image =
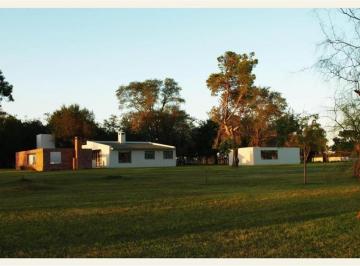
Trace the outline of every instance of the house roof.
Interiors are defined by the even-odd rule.
[[[115,141],[91,141],[93,142],[101,144],[110,146],[112,149],[117,150],[164,150],[175,149],[175,147],[173,146],[156,143],[150,142],[128,142],[122,143]]]

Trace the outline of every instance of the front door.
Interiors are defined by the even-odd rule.
[[[100,167],[102,166],[101,161],[101,150],[93,150],[92,154],[92,158],[93,162],[95,165],[95,167]]]

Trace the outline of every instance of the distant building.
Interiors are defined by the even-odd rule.
[[[50,170],[65,170],[80,169],[91,168],[92,151],[81,149],[77,138],[75,138],[75,148],[55,148],[55,141],[53,136],[48,134],[41,134],[36,136],[37,145],[36,149],[21,151],[16,153],[16,169],[21,170],[52,171]]]
[[[248,147],[244,148],[238,148],[238,165],[269,165],[290,164],[300,164],[300,149],[296,147]],[[229,154],[229,165],[232,165],[233,159],[233,150]]]
[[[326,162],[340,162],[351,161],[351,157],[347,156],[333,156],[329,155],[328,157],[327,155],[327,159]],[[312,162],[325,162],[323,158],[323,156],[312,157]]]
[[[126,141],[126,136],[124,132],[120,132],[118,135],[118,141],[87,141],[85,145],[81,145],[83,149],[88,149],[92,150],[92,167],[95,168],[104,167],[108,168],[143,167],[171,167],[176,166],[176,148],[173,146],[150,142]]]

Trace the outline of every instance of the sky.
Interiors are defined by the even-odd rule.
[[[174,78],[182,88],[182,95],[186,101],[184,107],[189,114],[197,119],[206,119],[212,106],[217,104],[217,99],[211,95],[206,85],[206,80],[210,74],[218,71],[216,58],[226,51],[241,53],[254,52],[259,61],[255,71],[257,78],[255,84],[281,92],[295,112],[319,113],[324,117],[334,91],[326,80],[312,67],[320,55],[318,45],[324,39],[314,9],[0,9],[1,40],[0,45],[0,68],[8,81],[13,85],[15,102],[3,102],[4,110],[21,118],[30,119],[34,118],[43,119],[45,113],[51,113],[62,105],[76,103],[93,111],[97,121],[101,122],[112,114],[121,115],[115,94],[117,88],[132,81],[142,81],[146,79],[163,79],[167,77]]]

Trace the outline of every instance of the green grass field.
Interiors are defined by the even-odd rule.
[[[236,170],[226,166],[209,166],[143,169],[98,169],[73,172],[50,172],[40,173],[0,170],[0,257],[202,257],[360,257],[360,220],[355,217],[360,210],[360,183],[351,176],[351,166],[347,164],[314,164],[309,166],[309,185],[303,186],[302,181],[302,166],[241,167]]]

